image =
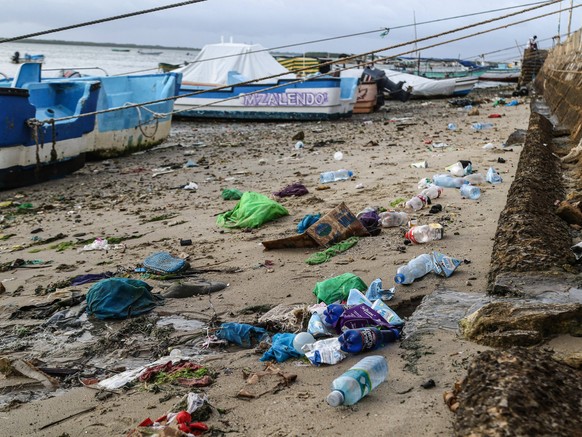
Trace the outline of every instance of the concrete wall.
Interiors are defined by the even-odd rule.
[[[541,93],[552,111],[558,118],[561,124],[571,130],[571,138],[576,142],[582,140],[582,28],[574,33],[563,43],[551,50],[535,81],[535,88]]]

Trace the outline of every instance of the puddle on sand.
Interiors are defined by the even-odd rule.
[[[198,320],[187,319],[179,316],[168,316],[159,318],[156,322],[157,326],[167,326],[172,325],[176,331],[185,331],[198,330],[202,329],[206,324]]]

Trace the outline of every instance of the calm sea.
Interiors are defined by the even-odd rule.
[[[148,55],[138,53],[138,49],[132,47],[129,52],[114,51],[112,47],[102,46],[93,46],[25,43],[5,43],[0,45],[0,72],[11,77],[17,72],[18,65],[11,63],[10,59],[16,50],[22,58],[25,53],[32,54],[43,54],[45,58],[43,68],[45,76],[58,76],[61,69],[74,69],[82,67],[99,67],[106,71],[108,75],[126,74],[135,72],[152,73],[157,72],[159,62],[174,64],[181,64],[187,61],[192,61],[198,52],[191,50],[160,49],[142,48],[145,52],[162,51],[160,55]],[[82,70],[81,73],[103,75],[97,70]]]

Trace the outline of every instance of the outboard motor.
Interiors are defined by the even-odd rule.
[[[399,100],[402,102],[407,102],[410,98],[412,94],[412,87],[403,88],[405,82],[402,81],[395,83],[388,78],[383,70],[374,68],[366,67],[363,72],[362,76],[368,76],[375,80],[378,88],[378,96],[382,95],[386,93],[391,97]]]

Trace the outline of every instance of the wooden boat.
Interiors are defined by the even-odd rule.
[[[251,120],[323,120],[351,116],[357,97],[358,78],[337,78],[329,76],[318,76],[305,78],[299,81],[260,45],[222,43],[208,45],[204,47],[193,62],[177,71],[183,73],[183,81],[180,90],[180,98],[175,102],[176,116],[190,118],[209,118]],[[264,80],[260,79],[276,75],[281,77],[277,80],[270,79]],[[217,86],[224,89],[216,90]]]
[[[26,53],[23,57],[20,57],[20,55],[18,51],[13,54],[11,58],[11,62],[15,64],[30,63],[34,62],[35,63],[43,63],[46,57],[42,54],[35,54],[31,55]]]
[[[152,147],[166,140],[170,130],[173,100],[148,105],[144,103],[178,95],[181,76],[177,73],[104,77],[61,78],[41,79],[40,64],[21,64],[18,74],[11,80],[0,81],[0,119],[8,121],[0,126],[0,189],[12,188],[29,185],[65,175],[83,167],[85,159],[117,156]],[[109,112],[93,113],[140,103],[145,105]]]
[[[137,51],[139,54],[146,55],[159,55],[163,53],[162,51],[151,51],[139,50]]]
[[[320,62],[317,58],[307,57],[281,57],[277,59],[280,64],[284,67],[291,72],[296,73],[298,77],[306,76],[311,74],[315,74],[319,72],[319,66]]]
[[[160,62],[159,64],[158,62],[158,69],[162,72],[166,73],[177,69],[183,66],[184,65],[178,64],[174,64],[164,63]]]
[[[113,48],[111,50],[115,52],[130,52],[130,49]]]

